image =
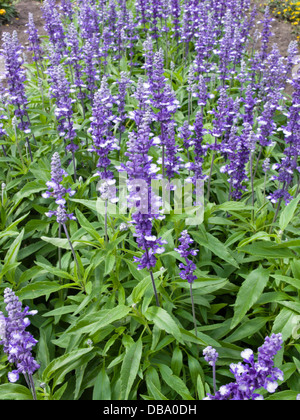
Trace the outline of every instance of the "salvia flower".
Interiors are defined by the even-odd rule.
[[[15,109],[14,114],[19,120],[18,128],[22,131],[27,134],[31,133],[27,109],[28,102],[25,89],[26,74],[23,66],[24,62],[22,55],[23,47],[19,44],[17,33],[15,30],[12,35],[5,31],[2,36],[2,41],[3,41],[1,53],[5,60],[5,67],[6,71],[5,74],[7,82],[7,93],[10,95],[8,100],[10,104],[14,105]]]
[[[207,178],[207,176],[203,174],[202,166],[204,158],[206,152],[205,147],[202,143],[203,143],[203,137],[206,132],[203,125],[203,111],[198,111],[195,118],[193,134],[191,142],[194,147],[194,162],[189,162],[189,169],[194,172],[192,179],[193,184],[197,186],[197,180],[203,180]]]
[[[85,94],[84,94],[83,90],[86,86],[83,80],[83,75],[82,66],[80,63],[82,56],[82,52],[79,46],[79,42],[78,35],[75,25],[71,22],[68,28],[67,39],[67,45],[69,48],[67,61],[72,67],[74,71],[73,80],[74,84],[79,90],[77,97],[81,100],[85,98]]]
[[[281,159],[280,163],[275,163],[272,168],[278,172],[278,175],[272,177],[272,180],[276,180],[279,182],[280,186],[268,197],[273,204],[284,199],[286,204],[291,201],[292,197],[288,190],[293,180],[296,173],[300,174],[300,166],[298,162],[300,154],[300,121],[299,117],[300,97],[300,82],[299,75],[296,75],[291,83],[294,89],[292,97],[292,103],[286,115],[287,117],[287,124],[279,129],[283,132],[286,145],[283,156]]]
[[[209,394],[205,399],[212,400],[258,400],[264,398],[256,391],[263,387],[270,393],[274,393],[278,386],[278,381],[283,381],[283,372],[274,366],[274,357],[282,347],[283,342],[281,333],[277,333],[265,338],[264,344],[258,348],[258,355],[256,363],[252,349],[246,349],[240,354],[244,361],[230,364],[230,372],[235,376],[235,381],[223,386],[213,395]],[[205,354],[206,360],[208,360],[208,356]]]
[[[43,198],[54,198],[55,202],[58,206],[56,210],[51,210],[44,214],[50,218],[56,215],[57,222],[64,224],[68,220],[77,220],[73,214],[74,213],[68,214],[66,210],[66,196],[73,196],[75,193],[75,191],[70,189],[63,186],[64,177],[68,174],[61,168],[61,162],[59,154],[55,152],[52,157],[51,164],[51,180],[46,183],[49,190],[42,194]]]
[[[54,112],[58,122],[58,127],[59,135],[65,139],[63,140],[69,140],[66,146],[66,150],[70,151],[73,153],[78,149],[78,145],[73,142],[76,136],[76,132],[74,128],[73,117],[73,112],[72,105],[75,100],[71,98],[71,93],[70,84],[67,79],[63,65],[59,65],[50,67],[48,71],[51,79],[50,93],[52,98],[55,98],[56,102],[56,107]]]
[[[215,364],[218,359],[219,356],[217,352],[212,346],[207,346],[203,351],[204,359],[212,366]]]
[[[134,260],[139,263],[138,269],[146,268],[151,271],[156,264],[156,259],[155,254],[161,254],[164,250],[163,246],[166,242],[160,238],[157,238],[152,232],[152,224],[154,219],[159,220],[163,218],[160,208],[161,204],[161,200],[153,192],[151,186],[151,181],[157,178],[158,166],[152,162],[152,158],[149,154],[149,150],[154,144],[154,139],[151,133],[150,125],[152,120],[150,111],[146,110],[137,132],[131,132],[129,137],[128,148],[126,154],[128,157],[128,161],[120,166],[119,170],[128,172],[128,187],[129,193],[128,202],[129,206],[135,210],[132,216],[132,223],[135,227],[135,234],[137,243],[139,247],[143,252],[142,257],[134,257]]]
[[[175,132],[174,128],[175,124],[172,120],[167,127],[166,134],[164,139],[165,149],[165,163],[164,161],[166,177],[170,180],[174,178],[175,174],[179,173],[180,163],[180,159],[178,155],[177,156],[178,151],[178,147],[175,140]]]
[[[42,59],[43,53],[41,46],[41,42],[40,38],[38,34],[38,31],[35,25],[32,13],[29,13],[28,18],[28,22],[26,25],[28,29],[25,31],[28,35],[29,47],[28,46],[29,51],[32,51],[34,61],[38,61]]]
[[[43,18],[45,22],[44,28],[49,36],[50,41],[54,45],[56,49],[63,53],[66,47],[65,40],[64,28],[61,20],[61,16],[56,8],[56,4],[55,0],[45,0],[41,9],[43,13]]]
[[[91,121],[91,126],[89,130],[91,133],[94,144],[90,150],[91,152],[95,152],[99,157],[97,165],[98,169],[97,175],[99,175],[101,179],[113,179],[113,174],[109,167],[111,163],[109,156],[112,151],[119,149],[118,142],[114,135],[113,130],[114,124],[118,121],[112,110],[115,100],[110,91],[105,75],[102,79],[100,89],[95,93]]]
[[[70,20],[72,20],[73,14],[74,13],[71,0],[62,0],[61,2],[60,9],[62,12],[63,16],[67,17]]]
[[[7,318],[1,312],[0,316],[0,331],[1,339],[0,343],[3,347],[4,352],[8,355],[8,361],[16,366],[15,367],[17,368],[8,373],[8,378],[10,382],[14,382],[18,381],[20,373],[24,375],[27,381],[40,366],[33,357],[31,352],[37,341],[26,329],[30,324],[28,316],[32,316],[36,314],[36,310],[30,311],[27,305],[23,311],[22,308],[22,304],[17,296],[9,287],[4,290],[4,301],[6,304]],[[29,383],[32,387],[32,381],[29,380]]]
[[[191,238],[187,231],[188,230],[183,230],[179,239],[180,245],[176,248],[173,249],[178,252],[181,257],[185,259],[185,264],[181,263],[179,264],[179,268],[181,269],[180,273],[180,277],[185,280],[187,280],[190,284],[194,282],[197,278],[197,277],[194,273],[196,269],[196,265],[189,258],[189,256],[196,256],[199,250],[194,249],[190,249],[190,245],[194,242]]]

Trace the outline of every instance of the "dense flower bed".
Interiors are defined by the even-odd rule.
[[[300,266],[299,262],[300,118],[300,78],[291,71],[297,63],[298,45],[292,41],[284,58],[272,40],[272,14],[268,6],[260,23],[249,0],[204,1],[154,0],[109,0],[62,0],[60,6],[53,0],[45,0],[41,5],[47,38],[39,36],[32,14],[27,24],[28,49],[21,45],[16,34],[3,33],[1,54],[6,68],[1,90],[0,135],[1,158],[0,249],[1,306],[0,329],[2,349],[0,399],[191,400],[296,399],[299,391]],[[287,82],[294,88],[292,96],[284,95]]]

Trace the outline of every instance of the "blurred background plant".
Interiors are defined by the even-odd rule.
[[[0,0],[0,25],[5,23],[6,24],[10,22],[13,17],[17,16],[16,5],[18,1],[19,0]]]
[[[276,17],[291,22],[296,33],[299,35],[298,38],[300,37],[300,1],[290,0],[270,0],[269,5],[270,9],[275,16]]]

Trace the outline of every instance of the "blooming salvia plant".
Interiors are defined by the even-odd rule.
[[[144,254],[140,257],[134,257],[135,262],[139,262],[138,269],[142,269],[146,268],[150,274],[153,286],[157,306],[159,306],[159,301],[152,271],[156,264],[156,258],[155,254],[160,254],[164,252],[163,245],[167,242],[159,238],[152,234],[153,220],[161,220],[165,217],[160,213],[161,201],[159,197],[156,197],[151,189],[151,181],[157,178],[157,173],[159,169],[156,164],[152,162],[152,158],[149,154],[150,147],[155,145],[150,126],[151,120],[151,112],[147,108],[143,115],[143,119],[138,128],[138,132],[131,133],[128,144],[128,150],[126,154],[129,160],[118,168],[120,172],[126,171],[128,175],[128,185],[129,195],[128,200],[129,206],[133,209],[132,219],[132,223],[135,227],[135,233],[137,244]]]
[[[46,183],[49,190],[42,194],[43,198],[54,198],[57,205],[57,210],[51,210],[45,213],[47,217],[52,218],[50,217],[56,216],[56,220],[59,225],[59,238],[61,235],[61,228],[63,228],[71,249],[78,271],[78,275],[80,271],[77,257],[70,238],[66,224],[68,220],[77,220],[73,213],[67,213],[66,206],[67,202],[66,200],[67,196],[73,196],[76,192],[70,188],[66,189],[62,184],[64,177],[68,174],[61,168],[61,162],[59,154],[57,152],[52,156],[51,165],[51,180]]]
[[[23,311],[22,308],[22,304],[12,289],[6,288],[4,291],[4,301],[6,304],[7,318],[1,311],[0,316],[0,335],[1,339],[0,343],[3,347],[4,352],[7,354],[9,363],[14,364],[16,368],[8,373],[8,380],[13,383],[18,381],[20,374],[24,375],[27,384],[32,394],[34,399],[36,399],[35,385],[33,379],[33,374],[40,366],[33,357],[32,352],[32,348],[36,345],[37,341],[30,332],[25,330],[30,324],[28,316],[32,316],[36,314],[36,310],[30,310],[27,305]]]
[[[234,363],[230,364],[230,372],[235,376],[235,381],[221,387],[214,395],[208,394],[205,399],[210,400],[260,400],[265,398],[257,392],[261,387],[270,393],[274,393],[278,386],[278,381],[283,381],[283,372],[278,368],[274,367],[274,356],[281,350],[283,342],[281,333],[277,333],[265,338],[263,345],[258,348],[258,354],[257,361],[255,361],[252,349],[246,349],[240,353],[244,362]],[[211,347],[207,347],[203,352],[204,358],[211,366],[214,366],[218,356],[215,350]]]
[[[22,57],[23,48],[19,42],[17,33],[15,30],[12,35],[5,31],[2,36],[2,45],[1,54],[4,58],[6,71],[5,74],[8,82],[6,90],[9,97],[8,102],[14,106],[14,116],[19,119],[18,129],[24,133],[26,137],[26,142],[30,156],[31,161],[34,161],[28,136],[31,132],[31,125],[28,113],[28,101],[25,89],[25,84],[26,76],[24,66],[23,68],[24,61]]]

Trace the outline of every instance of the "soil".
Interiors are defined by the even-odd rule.
[[[27,43],[27,34],[23,32],[27,29],[25,25],[28,23],[28,14],[31,13],[33,14],[34,21],[40,35],[45,35],[44,22],[42,18],[42,14],[41,7],[42,3],[37,0],[20,0],[16,7],[18,14],[9,24],[0,25],[0,36],[2,39],[2,33],[7,32],[12,33],[13,31],[17,31],[19,40],[21,44],[25,46]]]
[[[293,28],[290,23],[277,18],[272,22],[272,29],[273,35],[270,40],[270,46],[275,43],[277,45],[281,55],[285,57],[287,54],[288,47],[291,41],[297,40],[297,35],[293,32]],[[252,0],[253,5],[256,5],[257,9],[257,22],[262,20],[264,15],[264,6],[269,2],[260,0]]]

